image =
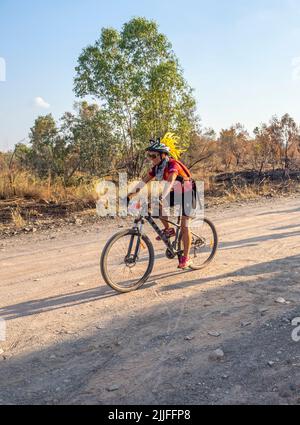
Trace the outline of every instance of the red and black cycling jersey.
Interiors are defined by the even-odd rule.
[[[192,181],[191,174],[187,167],[182,163],[170,157],[168,163],[165,168],[163,178],[164,181],[168,181],[170,175],[175,173],[177,176],[176,181],[180,183],[174,185],[174,192],[182,192],[182,188],[184,192],[192,190]],[[156,177],[156,167],[154,167],[149,171],[149,175],[152,179]]]

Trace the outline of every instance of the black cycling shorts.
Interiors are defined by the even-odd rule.
[[[180,205],[181,207],[180,216],[188,217],[192,217],[195,210],[195,206],[194,193],[188,192],[182,193],[181,196],[181,203],[180,200],[180,195],[176,194],[176,198],[174,191],[171,191],[169,197],[165,198],[168,200],[169,198],[169,207],[173,207],[176,205]]]

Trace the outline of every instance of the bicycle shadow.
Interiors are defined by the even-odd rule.
[[[40,314],[65,308],[73,307],[82,305],[99,300],[103,300],[118,295],[118,293],[114,291],[107,286],[100,288],[94,288],[84,291],[79,291],[69,294],[65,294],[37,300],[31,300],[21,303],[0,308],[0,316],[7,321],[19,318]]]
[[[173,277],[188,274],[189,274],[195,271],[192,270],[177,270],[173,272],[160,273],[158,274],[152,274],[147,283],[145,286],[145,287],[150,286],[147,284],[155,284],[156,281],[162,280],[169,277]]]

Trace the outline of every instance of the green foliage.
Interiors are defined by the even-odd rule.
[[[31,129],[29,135],[31,146],[30,158],[32,167],[35,169],[40,177],[44,177],[48,174],[52,174],[56,165],[54,161],[55,159],[58,132],[55,121],[52,115],[50,114],[45,116],[41,116],[36,119],[34,125]]]
[[[93,176],[99,176],[104,175],[113,168],[118,157],[118,144],[117,139],[112,133],[112,129],[106,112],[102,110],[96,105],[89,105],[86,101],[76,105],[77,111],[77,115],[69,113],[64,114],[58,127],[51,115],[43,116],[38,117],[30,133],[31,148],[20,147],[15,151],[19,159],[25,155],[26,162],[31,168],[35,170],[40,177],[48,177],[52,179],[57,176],[62,177],[66,186],[70,182],[77,171],[85,172]]]
[[[94,104],[89,106],[87,102],[83,102],[77,105],[78,115],[76,116],[67,112],[62,119],[62,125],[61,127],[63,138],[66,142],[68,153],[68,161],[78,165],[81,171],[87,172],[91,175],[96,176],[100,176],[106,174],[115,167],[118,157],[118,140],[113,134],[111,125],[107,113]],[[74,165],[68,167],[76,171]]]
[[[183,73],[170,43],[165,36],[158,31],[157,24],[144,18],[135,18],[124,25],[120,33],[113,28],[102,29],[101,35],[94,45],[86,47],[80,56],[76,70],[75,91],[78,96],[92,95],[98,98],[102,103],[105,110],[110,116],[115,132],[122,141],[121,151],[126,158],[126,165],[133,175],[139,175],[143,164],[142,152],[149,139],[158,136],[162,136],[168,131],[175,132],[182,140],[183,144],[188,144],[192,133],[195,129],[197,120],[195,116],[195,101],[190,88],[183,77]]]

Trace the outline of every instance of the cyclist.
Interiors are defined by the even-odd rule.
[[[178,269],[184,269],[188,268],[192,265],[192,261],[189,256],[192,242],[192,237],[190,227],[190,218],[193,207],[192,203],[193,182],[190,171],[186,167],[179,159],[182,150],[178,149],[176,140],[171,133],[167,133],[163,139],[151,140],[150,145],[146,150],[148,159],[152,162],[152,168],[142,181],[142,185],[146,184],[155,179],[158,181],[163,181],[167,182],[161,195],[161,205],[172,207],[179,204],[181,205],[181,229],[183,245],[183,255],[179,260]],[[163,233],[169,238],[174,237],[176,233],[167,221],[169,217],[159,215],[164,227]],[[130,198],[140,192],[141,188],[141,183],[127,196]]]

